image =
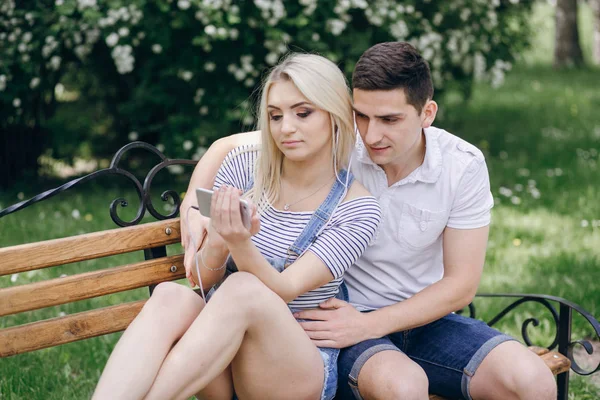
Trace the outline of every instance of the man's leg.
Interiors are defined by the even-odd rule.
[[[338,395],[335,399],[342,400],[360,399],[369,400],[399,399],[406,400],[424,400],[428,398],[428,381],[423,369],[404,354],[398,348],[387,336],[381,339],[369,340],[343,350],[340,354],[338,365],[339,369]]]
[[[431,393],[452,398],[463,398],[480,400],[495,399],[548,399],[556,397],[555,384],[550,371],[538,357],[512,338],[499,332],[480,321],[454,314],[450,314],[444,318],[422,327],[414,329],[405,335],[405,353],[424,369],[429,379]],[[395,334],[392,338],[399,336]]]
[[[500,399],[524,399],[555,400],[557,395],[556,382],[550,370],[541,359],[541,358],[517,342],[512,341],[500,344],[485,357],[471,380],[470,393],[473,399],[491,400]]]

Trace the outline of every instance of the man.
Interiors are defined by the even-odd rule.
[[[428,392],[452,398],[495,399],[556,399],[555,379],[541,359],[514,340],[479,321],[452,314],[470,303],[476,293],[483,267],[493,201],[490,191],[488,172],[482,152],[463,140],[431,125],[437,112],[429,66],[417,51],[407,43],[393,42],[375,45],[362,55],[355,68],[352,82],[356,123],[359,133],[352,163],[352,172],[380,201],[384,217],[377,240],[345,275],[350,303],[332,299],[321,305],[321,309],[303,312],[296,316],[313,321],[302,323],[305,330],[317,346],[343,348],[338,364],[340,371],[338,397],[344,399],[428,399]],[[241,134],[222,139],[212,147],[196,169],[189,188],[212,186],[212,178],[225,154],[235,146],[256,140],[256,134]],[[195,250],[186,242],[186,263],[190,262]],[[185,198],[183,212],[192,204]],[[187,234],[182,225],[184,241]]]

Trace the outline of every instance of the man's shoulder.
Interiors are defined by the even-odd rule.
[[[459,137],[443,129],[434,127],[430,127],[428,133],[437,139],[444,162],[451,163],[458,163],[466,166],[470,164],[474,161],[478,163],[485,161],[484,153],[474,145]]]

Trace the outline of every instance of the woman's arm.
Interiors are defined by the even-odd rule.
[[[212,189],[217,172],[227,154],[236,147],[247,144],[256,144],[260,143],[260,131],[255,131],[243,133],[235,134],[219,139],[212,144],[197,164],[190,180],[186,193],[187,194],[181,204],[181,215],[183,216],[192,205],[196,205],[196,199],[194,195],[196,188]],[[190,239],[187,227],[182,224],[181,229],[181,235],[182,245],[186,247]]]
[[[212,189],[217,172],[225,157],[232,149],[245,144],[255,144],[260,143],[260,131],[236,134],[223,138],[219,139],[212,144],[196,166],[193,173],[187,190],[187,194],[181,204],[180,209],[181,223],[180,221],[181,243],[185,249],[184,264],[186,271],[186,276],[192,286],[196,286],[197,280],[192,273],[195,268],[195,262],[194,257],[201,244],[200,238],[204,236],[208,225],[208,219],[202,216],[195,210],[190,210],[188,215],[188,210],[197,203],[194,193],[196,188],[200,188]],[[195,248],[192,244],[192,234],[197,242]]]
[[[216,207],[211,210],[212,222],[221,234],[239,270],[252,273],[286,302],[292,301],[300,295],[321,286],[342,275],[347,268],[351,266],[365,249],[374,236],[381,218],[381,213],[375,199],[364,200],[363,210],[356,213],[348,213],[341,217],[337,226],[326,231],[313,244],[310,251],[306,252],[290,266],[280,273],[268,263],[250,239],[251,233],[242,225],[239,210],[239,194],[234,188],[222,188],[213,198]],[[344,254],[343,259],[338,259],[331,254]],[[329,247],[332,243],[337,246],[333,251]],[[213,210],[218,210],[213,216]],[[344,249],[344,243],[349,247]]]

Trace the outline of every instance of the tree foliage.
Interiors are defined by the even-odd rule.
[[[436,88],[439,92],[453,86],[468,95],[473,79],[482,78],[499,85],[515,57],[528,42],[528,3],[515,0],[450,0],[446,1],[338,0],[241,0],[54,0],[26,1],[4,0],[0,6],[0,126],[3,142],[9,143],[12,136],[44,132],[45,144],[62,156],[87,143],[92,152],[137,138],[166,146],[170,156],[199,157],[201,145],[219,136],[252,126],[253,118],[251,99],[265,71],[290,50],[317,52],[335,61],[348,76],[361,53],[372,44],[383,41],[406,40],[414,44],[431,64]],[[81,104],[71,113],[59,113],[72,103]]]

